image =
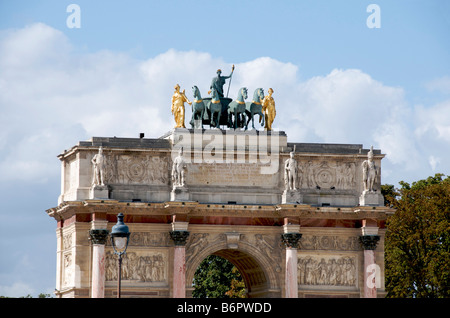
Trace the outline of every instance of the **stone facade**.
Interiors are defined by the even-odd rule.
[[[95,137],[88,141],[83,141],[58,156],[61,161],[61,191],[57,207],[46,210],[49,215],[57,220],[57,280],[56,293],[58,297],[92,297],[96,295],[116,297],[117,273],[117,260],[108,239],[103,254],[99,255],[88,235],[92,229],[111,229],[121,211],[131,232],[128,249],[122,263],[122,297],[190,297],[192,290],[191,284],[196,269],[204,258],[213,254],[229,259],[237,266],[243,277],[250,297],[365,297],[365,271],[367,258],[360,238],[369,232],[379,238],[371,255],[379,277],[375,291],[377,297],[384,296],[384,245],[385,219],[394,211],[384,206],[380,190],[382,153],[373,149],[373,160],[378,170],[373,192],[364,193],[362,165],[370,150],[357,145],[289,143],[285,133],[272,131],[194,130],[177,128],[157,139]],[[284,167],[292,152],[296,163],[296,189],[286,192]],[[173,164],[181,148],[185,164],[183,172],[185,184],[174,186],[172,177],[178,168]],[[91,159],[103,155],[103,185],[98,183],[98,168]],[[294,247],[285,245],[291,226],[298,241]],[[104,275],[104,280],[92,278],[93,268]],[[98,269],[94,263],[103,256],[105,265]],[[104,282],[104,289],[95,287],[96,282]],[[295,257],[297,265],[285,265]],[[295,274],[295,283],[289,276]]]

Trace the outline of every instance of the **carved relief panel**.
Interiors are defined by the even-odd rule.
[[[298,283],[301,285],[316,285],[339,286],[348,286],[357,287],[357,261],[355,256],[333,256],[325,255],[321,256],[313,255],[301,255],[298,259]]]
[[[300,188],[309,189],[314,189],[318,187],[322,189],[330,189],[332,188],[340,190],[351,190],[356,188],[356,166],[354,162],[330,161],[322,161],[318,162],[310,160],[298,160],[298,179],[297,181]]]
[[[359,243],[359,237],[355,236],[345,237],[342,236],[328,235],[317,236],[313,235],[303,234],[302,238],[299,243],[299,250],[326,250],[349,251],[358,251],[362,249]]]
[[[138,184],[161,185],[169,184],[169,159],[165,156],[145,154],[117,154],[109,152],[105,149],[104,154],[105,158],[104,175],[105,184]]]
[[[73,269],[73,256],[71,252],[67,252],[63,254],[62,265],[62,281],[61,283],[63,288],[65,287],[69,287],[73,285],[73,280],[74,276]]]
[[[159,250],[147,251],[139,251],[127,252],[123,258],[122,263],[122,281],[132,281],[142,283],[168,284],[168,255],[166,250],[157,251]],[[106,281],[117,281],[117,267],[118,258],[112,251],[108,251],[106,254],[105,275]]]

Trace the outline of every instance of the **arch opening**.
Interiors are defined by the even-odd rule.
[[[222,249],[209,254],[212,255],[218,256],[226,260],[235,266],[239,272],[244,282],[246,290],[246,297],[252,298],[255,297],[269,297],[269,284],[266,273],[260,263],[252,256],[242,251],[235,249]]]

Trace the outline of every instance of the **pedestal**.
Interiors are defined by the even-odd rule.
[[[193,120],[193,123],[194,125],[193,129],[202,129],[202,121],[201,119],[199,120]]]
[[[282,196],[282,204],[298,204],[302,203],[302,195],[299,190],[284,190]]]
[[[171,192],[170,196],[170,200],[173,201],[189,201],[189,194],[188,189],[184,186],[175,186]]]
[[[359,199],[359,202],[360,206],[383,206],[384,202],[384,199],[381,193],[373,191],[364,191],[361,195]]]
[[[107,185],[94,185],[90,190],[90,199],[109,199],[109,189]]]

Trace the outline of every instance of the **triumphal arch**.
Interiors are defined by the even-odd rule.
[[[285,132],[271,129],[275,113],[272,88],[265,97],[263,89],[257,89],[251,102],[246,102],[247,89],[240,89],[236,99],[226,98],[220,88],[224,82],[219,73],[210,86],[210,98],[200,98],[197,86],[193,87],[194,101],[190,101],[177,84],[172,101],[172,110],[176,126],[159,138],[146,138],[142,135],[136,138],[96,137],[78,143],[58,156],[61,161],[61,191],[57,206],[46,211],[57,221],[57,268],[56,296],[61,297],[117,297],[118,270],[109,235],[120,212],[130,231],[128,248],[121,264],[121,297],[192,297],[194,273],[201,262],[209,255],[218,255],[232,262],[243,276],[248,297],[384,297],[384,251],[385,221],[393,211],[385,206],[380,192],[382,151],[357,144],[326,144],[291,142]],[[185,102],[192,106],[191,128],[185,128]],[[239,114],[240,105],[248,107]],[[213,108],[218,105],[219,110],[216,115]],[[252,129],[260,124],[266,128]]]

